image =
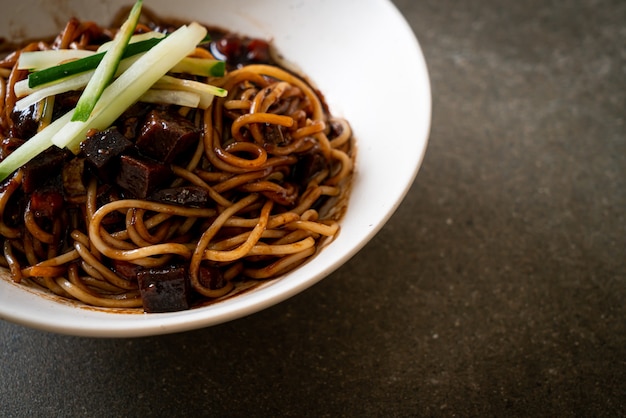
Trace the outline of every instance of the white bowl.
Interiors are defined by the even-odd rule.
[[[72,335],[107,337],[133,337],[177,332],[210,326],[254,313],[295,295],[327,276],[360,250],[381,228],[399,205],[414,180],[426,149],[431,117],[431,100],[428,73],[419,45],[410,28],[395,7],[388,0],[352,0],[332,1],[272,0],[256,1],[234,0],[145,0],[144,5],[162,16],[191,20],[232,29],[244,34],[272,39],[280,52],[306,74],[324,93],[332,113],[347,118],[351,124],[357,141],[357,162],[351,197],[337,238],[314,258],[294,271],[242,294],[209,306],[180,312],[157,314],[112,313],[42,295],[4,279],[0,279],[0,318],[34,328]],[[8,39],[41,37],[58,33],[70,15],[107,25],[118,10],[132,2],[109,1],[89,2],[82,0],[21,0],[5,4],[0,19],[0,36]]]

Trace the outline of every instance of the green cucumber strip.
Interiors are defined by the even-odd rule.
[[[127,47],[141,14],[141,9],[143,0],[137,0],[134,5],[126,21],[122,24],[110,47],[106,52],[101,62],[95,70],[94,74],[85,88],[78,101],[71,121],[79,121],[83,122],[87,120],[105,88],[109,85],[115,74],[121,60],[122,60],[124,51]]]
[[[134,103],[176,64],[193,51],[198,43],[205,37],[207,32],[204,27],[195,22],[187,26],[183,26],[167,37],[147,52],[133,64],[105,89],[87,121],[71,121],[52,137],[52,143],[61,148],[65,147],[78,154],[80,143],[90,129],[102,130],[108,127],[129,107]]]
[[[33,72],[39,71],[60,65],[64,65],[71,61],[79,60],[96,55],[95,57],[76,64],[83,65],[90,70],[95,68],[111,45],[113,41],[109,41],[101,45],[96,51],[76,49],[55,49],[32,51],[25,51],[20,54],[17,66],[18,69],[24,69]],[[165,34],[153,31],[135,35],[132,36],[129,42],[130,51],[125,51],[124,58],[126,58],[132,54],[142,52],[150,48],[156,43],[155,39],[160,39],[166,36]],[[59,70],[64,73],[67,67],[64,67]],[[38,74],[34,76],[35,81],[40,75]],[[73,67],[69,65],[71,73]],[[138,43],[140,45],[132,45]]]
[[[17,97],[20,98],[36,93],[43,89],[50,89],[55,92],[50,94],[57,94],[71,90],[76,90],[85,86],[95,71],[93,69],[83,72],[69,75],[51,82],[30,87],[28,78],[15,82],[14,91]],[[225,63],[222,61],[204,58],[185,57],[169,71],[175,73],[183,73],[196,76],[203,76],[222,77],[225,73]],[[128,68],[143,52],[140,52],[132,56],[123,59],[120,63],[116,76],[120,74],[120,70]],[[66,88],[62,86],[67,83],[78,86],[74,88]],[[60,87],[52,88],[59,83]],[[38,93],[40,94],[45,96],[44,93]],[[78,80],[86,80],[84,82]],[[75,78],[76,80],[71,82]]]
[[[200,76],[219,77],[223,77],[225,73],[225,62],[217,60],[204,58],[187,57],[171,69],[171,73],[183,73]]]
[[[69,62],[74,60],[83,59],[94,55],[94,51],[75,49],[61,49],[57,50],[25,51],[20,53],[17,68],[20,69],[26,69],[32,71],[46,69],[58,65],[60,63]]]
[[[24,165],[32,159],[52,146],[53,144],[51,140],[54,135],[60,131],[62,127],[66,125],[70,120],[73,112],[70,111],[47,126],[47,127],[36,134],[6,157],[5,159],[0,162],[0,181],[4,180],[12,173]]]
[[[95,69],[103,59],[105,52],[97,53],[85,58],[65,63],[52,67],[31,73],[28,77],[28,85],[32,88],[55,81],[62,78],[83,72]],[[128,45],[122,57],[127,58],[149,50],[165,38],[151,38],[146,40],[133,43]]]
[[[178,90],[154,89],[150,89],[139,98],[139,101],[148,103],[167,104],[195,108],[199,107],[201,99],[199,94],[191,92]]]
[[[92,75],[92,71],[78,76],[73,76],[56,83],[53,83],[33,91],[17,101],[14,106],[15,111],[22,111],[26,109],[30,106],[48,97],[70,91],[80,90],[87,84]],[[16,84],[16,94],[19,98],[18,90],[22,94],[22,88]]]
[[[30,88],[28,79],[21,80],[15,83],[14,90],[17,98],[21,99],[33,94],[37,94],[39,98],[38,100],[31,99],[29,105],[41,99],[53,94],[58,94],[72,90],[77,90],[82,88],[86,85],[93,74],[95,70],[90,70],[84,72],[70,75],[48,83],[38,85]],[[225,62],[216,60],[203,58],[186,57],[169,71],[175,73],[183,73],[196,76],[207,76],[220,77],[224,75],[225,71]],[[123,59],[120,63],[116,76],[131,65],[143,53],[141,52],[130,57]],[[16,110],[21,110],[29,106],[25,105]]]
[[[195,91],[204,92],[221,97],[225,97],[228,93],[226,89],[201,82],[173,77],[171,76],[165,75],[158,80],[155,84],[154,88],[169,88],[190,91]]]
[[[212,102],[214,96],[225,97],[228,92],[224,89],[208,84],[191,80],[181,79],[171,76],[165,75],[156,82],[153,87],[159,89],[169,89],[193,92],[200,95],[201,99],[199,107],[205,109],[209,107]]]
[[[167,35],[163,33],[152,31],[149,32],[138,34],[132,36],[129,41],[129,45],[136,43],[154,39],[161,39]],[[96,51],[96,53],[103,53],[107,51],[112,45],[114,41],[109,41],[100,45]]]
[[[38,86],[32,89],[28,87],[27,80],[21,80],[15,84],[14,91],[19,100],[15,104],[15,109],[19,111],[23,110],[43,99],[55,95],[64,93],[70,91],[75,91],[83,89],[88,83],[94,73],[94,70],[89,71],[66,77],[57,81]],[[143,54],[138,54],[121,61],[116,74],[118,76],[137,60]]]
[[[214,96],[224,97],[228,92],[224,89],[196,81],[181,79],[165,75],[152,86],[157,90],[178,91],[185,91],[201,98],[199,103],[195,105],[187,98],[181,99],[173,98],[169,100],[165,99],[139,100],[145,102],[177,104],[189,107],[198,107],[204,109],[208,108],[212,102]],[[86,86],[94,71],[88,71],[80,74],[68,77],[49,84],[40,86],[30,90],[27,85],[27,80],[17,82],[14,89],[16,94],[20,99],[15,104],[14,108],[19,111],[23,110],[45,98],[70,91],[80,90]],[[144,54],[138,54],[132,57],[122,60],[116,74],[118,76],[131,66],[135,62]],[[178,66],[178,64],[171,69],[172,73]],[[164,94],[159,97],[172,97]],[[185,57],[181,63],[189,58]],[[153,92],[150,97],[155,97]]]
[[[15,104],[15,109],[19,111],[23,110],[45,98],[70,91],[78,91],[86,86],[95,71],[91,70],[86,72],[64,78],[48,84],[39,86],[33,89],[28,88],[28,80],[22,80],[16,83],[14,89],[16,95],[19,99]],[[186,91],[201,96],[201,102],[195,106],[188,104],[190,100],[185,100],[183,105],[174,100],[152,101],[162,103],[178,104],[190,107],[199,107],[205,110],[211,104],[214,96],[223,97],[227,94],[226,90],[200,82],[175,78],[167,75],[156,82],[154,87],[158,89]],[[193,69],[195,68],[204,73],[203,69],[215,65],[221,61],[185,57],[169,71],[173,73],[179,73],[181,69],[188,70],[187,74],[200,75]],[[116,73],[117,77],[144,54],[141,53],[121,61]]]

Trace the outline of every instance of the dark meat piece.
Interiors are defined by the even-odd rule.
[[[97,191],[97,198],[96,196],[97,207],[101,207],[109,203],[125,198],[120,188],[114,185],[106,184],[99,187]],[[110,226],[114,229],[119,225],[125,225],[125,215],[119,211],[111,211],[102,219],[102,224],[106,226]]]
[[[143,303],[144,311],[148,313],[171,312],[189,309],[190,291],[190,287],[186,267],[170,267],[168,268],[152,268],[140,271],[137,275],[139,287]]]
[[[34,158],[23,167],[23,178],[22,187],[25,193],[29,193],[51,181],[55,180],[59,177],[65,161],[71,154],[68,150],[62,150],[54,146],[47,150]]]
[[[217,40],[212,42],[210,46],[211,52],[219,59],[225,60],[232,64],[237,62],[237,60],[241,60],[242,52],[243,50],[242,39],[236,35],[227,35]]]
[[[270,63],[270,50],[268,42],[264,40],[260,39],[251,39],[245,44],[246,52],[246,58],[249,63]]]
[[[268,64],[272,62],[272,58],[270,52],[270,46],[267,41],[257,38],[241,37],[235,34],[229,34],[218,38],[210,43],[209,48],[210,52],[218,59],[226,61],[227,65],[229,69],[239,68],[246,64]]]
[[[80,97],[81,93],[80,91],[70,91],[70,92],[59,94],[55,96],[53,114],[53,120],[56,120],[75,107]]]
[[[328,163],[326,159],[317,147],[315,147],[301,156],[293,169],[292,176],[294,180],[301,188],[305,188],[311,179],[322,170],[328,168]]]
[[[13,122],[13,125],[11,129],[11,135],[17,138],[27,140],[36,134],[39,124],[37,113],[37,105],[35,104],[21,111],[13,111],[11,114],[11,118]]]
[[[227,283],[223,276],[222,272],[217,267],[204,264],[200,266],[198,280],[203,287],[214,290],[223,288]]]
[[[48,189],[40,189],[33,192],[30,197],[30,209],[36,217],[44,217],[53,219],[60,215],[63,209],[64,198],[58,190]]]
[[[138,198],[145,199],[172,176],[169,167],[154,161],[139,158],[126,155],[121,155],[119,169],[116,178],[116,183],[121,187],[133,195]]]
[[[263,131],[266,143],[277,145],[281,145],[287,142],[284,132],[285,128],[279,125],[267,125]]]
[[[83,182],[84,167],[85,159],[83,158],[74,158],[65,164],[62,171],[63,189],[66,194],[70,196],[78,196],[86,194],[87,190]]]
[[[136,103],[127,109],[118,119],[115,124],[123,135],[128,139],[134,142],[140,130],[140,126],[149,110],[145,103]]]
[[[109,180],[112,176],[111,172],[118,161],[120,155],[133,147],[133,143],[120,133],[116,127],[112,127],[87,137],[80,145],[81,150],[86,158],[87,163],[98,176],[104,180]]]
[[[209,199],[209,193],[205,189],[194,186],[189,186],[185,187],[178,187],[159,190],[152,194],[149,198],[151,200],[160,202],[180,205],[188,207],[194,207],[198,208],[206,206]]]
[[[159,110],[152,110],[147,116],[136,143],[138,150],[143,154],[163,163],[171,163],[180,155],[186,151],[198,141],[200,136],[201,130],[190,121],[177,113],[171,111]]]
[[[118,276],[131,282],[136,282],[137,280],[138,273],[144,269],[144,268],[140,266],[126,261],[118,260],[112,260],[113,269]]]
[[[0,161],[5,159],[8,155],[24,143],[25,141],[18,138],[11,137],[3,139],[0,145]]]
[[[8,191],[13,190],[1,216],[3,221],[10,227],[15,227],[23,222],[24,214],[27,203],[27,199],[20,187],[20,182],[18,181],[16,173],[15,173],[0,183],[0,197],[5,198],[4,194]]]

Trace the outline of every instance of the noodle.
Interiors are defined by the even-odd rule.
[[[156,187],[146,186],[145,197],[122,181],[120,171],[113,175],[90,165],[86,150],[77,155],[65,154],[40,179],[30,162],[0,183],[0,238],[3,242],[1,261],[14,281],[25,286],[40,287],[59,296],[104,309],[135,309],[139,312],[162,312],[198,306],[235,293],[247,282],[274,278],[301,265],[340,232],[339,221],[353,172],[354,146],[349,122],[331,116],[321,96],[308,83],[269,58],[250,62],[243,51],[235,56],[225,56],[227,71],[223,77],[193,77],[194,81],[206,82],[227,90],[226,97],[216,97],[206,110],[171,105],[139,104],[128,110],[113,126],[135,147],[128,157],[148,161],[139,145],[138,135],[144,133],[148,114],[176,115],[199,132],[186,151],[158,163],[167,178]],[[21,52],[51,49],[97,49],[100,44],[112,38],[117,29],[71,19],[54,40],[32,43],[0,59],[0,160],[64,113],[73,94],[54,95],[23,111],[15,111],[16,84],[29,75],[17,67]],[[220,45],[233,39],[245,46],[255,44],[248,38],[211,28],[212,42],[198,46],[191,56],[211,59],[220,53]],[[168,292],[185,288],[183,307],[172,308],[167,301],[170,296],[157,295],[165,305],[154,308],[153,293],[158,286],[170,286]],[[135,31],[171,31],[171,26],[147,12]]]

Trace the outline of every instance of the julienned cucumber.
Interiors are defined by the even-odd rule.
[[[225,62],[213,59],[187,57],[180,61],[176,66],[171,69],[171,72],[176,73],[184,73],[192,75],[215,77],[223,77],[225,73]]]
[[[101,52],[82,58],[30,73],[28,77],[28,87],[34,88],[57,80],[63,78],[90,70],[94,70],[103,59],[105,52]],[[164,38],[153,38],[129,44],[121,58],[127,58],[138,54],[147,51],[162,40]]]
[[[58,79],[52,82],[40,85],[33,88],[29,88],[27,79],[19,81],[14,85],[14,92],[19,99],[15,104],[15,109],[22,110],[49,96],[59,94],[73,90],[79,90],[85,87],[93,75],[94,69]],[[169,71],[172,73],[185,73],[191,75],[221,77],[225,75],[225,62],[213,59],[185,57]],[[128,58],[123,59],[119,64],[116,76],[127,69],[130,65],[140,57],[143,53],[139,53]]]
[[[124,111],[148,92],[155,82],[172,70],[201,43],[207,39],[207,30],[195,22],[182,27],[155,45],[145,53],[132,59],[133,63],[114,81],[105,88],[86,121],[72,121],[74,110],[70,111],[47,126],[0,162],[0,182],[16,170],[53,145],[67,148],[76,153],[88,130],[93,129],[101,130],[111,125]],[[161,100],[164,95],[173,102],[178,102],[182,105],[191,105],[203,101],[200,92],[176,91],[161,91],[156,93],[156,101]],[[213,65],[205,61],[201,63],[195,62],[189,67],[205,73]],[[154,99],[155,93],[150,93],[144,98]]]
[[[48,149],[53,145],[51,139],[57,132],[71,120],[72,112],[70,111],[50,124],[8,155],[0,164],[0,181],[5,179],[13,172],[41,153]]]
[[[42,70],[59,65],[60,63],[78,60],[93,56],[95,52],[89,50],[73,49],[47,49],[49,50],[23,51],[20,53],[17,65],[17,69],[28,70],[33,72]]]
[[[187,26],[183,26],[156,45],[142,56],[104,90],[87,121],[73,121],[67,124],[52,137],[52,142],[60,148],[67,147],[76,154],[79,150],[80,142],[84,139],[88,130],[93,129],[102,130],[109,126],[129,107],[135,102],[175,65],[194,50],[197,44],[205,37],[207,32],[204,27],[195,22]]]
[[[86,122],[104,90],[111,82],[114,77],[125,50],[135,30],[138,21],[141,14],[142,0],[137,0],[132,9],[126,21],[121,26],[112,43],[85,88],[78,101],[71,121]]]

